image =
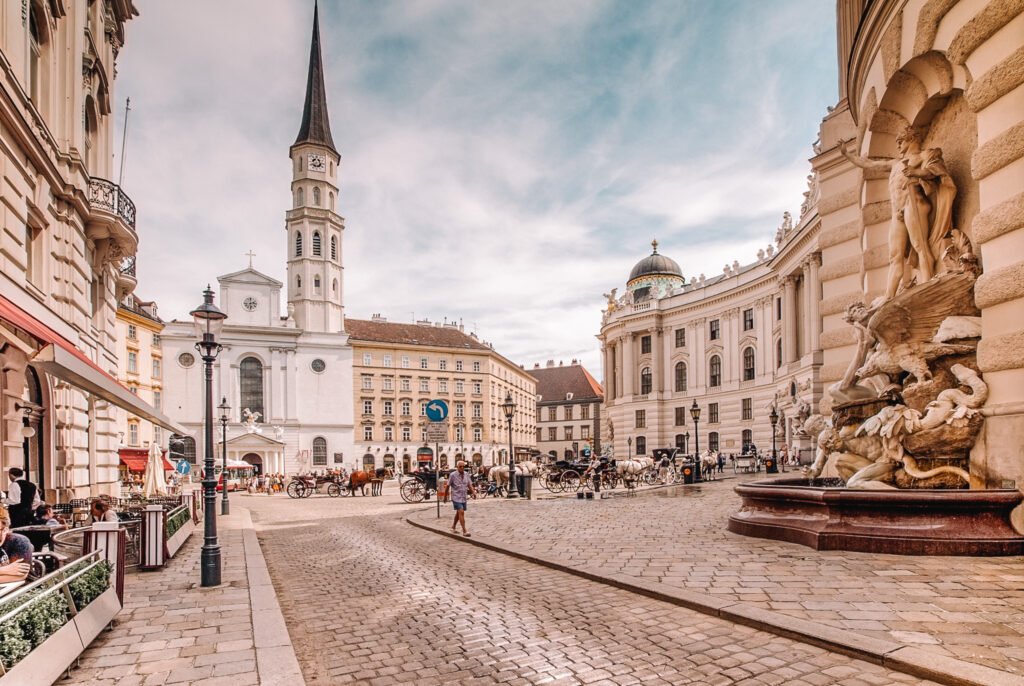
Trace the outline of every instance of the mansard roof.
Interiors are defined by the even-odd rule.
[[[602,387],[582,365],[576,363],[566,366],[536,368],[528,371],[537,381],[537,394],[541,404],[565,402],[571,392],[573,401],[588,400],[602,401],[604,396]]]

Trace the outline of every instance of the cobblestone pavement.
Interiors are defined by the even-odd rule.
[[[698,591],[870,636],[897,642],[1016,674],[1024,674],[1024,558],[919,557],[819,551],[793,544],[740,536],[726,531],[727,516],[739,509],[740,501],[733,491],[736,479],[655,491],[635,497],[586,502],[565,500],[510,504],[499,509],[478,508],[470,520],[475,534],[484,541],[513,544],[527,553],[593,572],[628,575],[643,584]]]
[[[849,685],[930,683],[874,665],[502,555],[416,529],[401,521],[406,507],[388,504],[386,498],[370,499],[284,501],[268,498],[250,505],[268,564],[307,683],[314,684],[526,684],[726,684]],[[470,521],[486,512],[500,518],[503,505],[470,506]],[[386,510],[367,517],[361,508]]]

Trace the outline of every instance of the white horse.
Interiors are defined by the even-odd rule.
[[[718,463],[717,454],[708,451],[701,457],[702,477],[706,480],[714,480]]]
[[[630,460],[622,460],[616,461],[616,468],[617,474],[621,477],[629,476],[636,477],[648,468],[652,467],[654,463],[652,458],[646,457],[642,458],[637,458]]]
[[[506,488],[509,482],[509,465],[498,465],[491,468],[488,473],[488,479],[494,482],[498,488]],[[527,461],[516,464],[516,475],[525,475],[536,476],[539,470],[539,465],[532,461]]]

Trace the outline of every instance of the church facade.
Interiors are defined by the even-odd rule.
[[[293,205],[286,213],[284,244],[287,257],[287,284],[272,278],[251,267],[218,277],[220,307],[228,316],[220,339],[224,347],[214,365],[214,400],[225,399],[229,406],[226,447],[228,460],[248,462],[264,473],[291,473],[354,465],[352,406],[352,351],[345,328],[342,275],[344,219],[335,211],[340,157],[331,136],[320,48],[318,18],[315,12],[305,102],[299,133],[290,149]],[[166,410],[180,420],[188,432],[172,438],[171,451],[193,462],[200,460],[204,412],[204,378],[192,322],[173,321],[166,326],[162,339],[167,371],[164,386]],[[286,294],[287,310],[281,313],[281,289]],[[218,434],[218,456],[222,436]]]

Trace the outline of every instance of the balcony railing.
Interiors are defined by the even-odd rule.
[[[118,185],[104,179],[94,178],[90,180],[89,199],[91,205],[117,215],[134,230],[136,225],[136,208],[132,201]]]
[[[120,268],[120,273],[127,276],[136,277],[136,256],[131,256],[123,259]]]

